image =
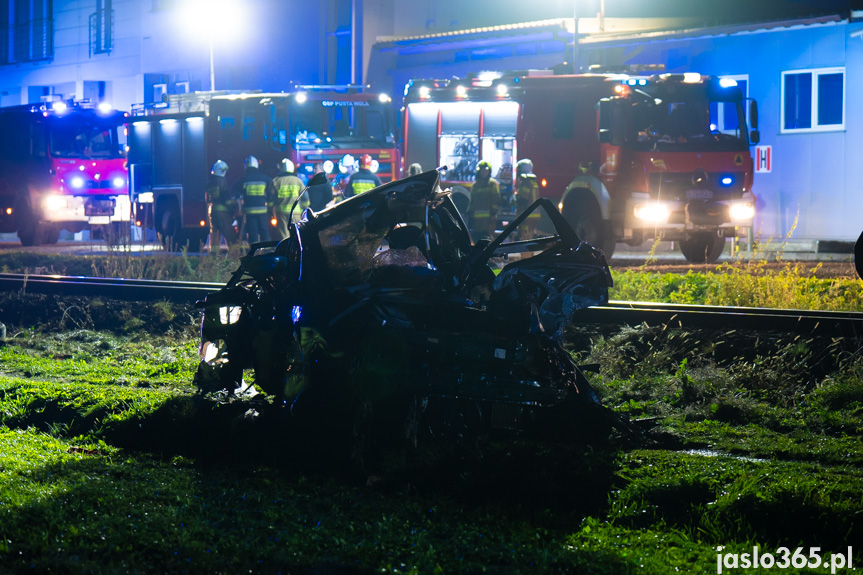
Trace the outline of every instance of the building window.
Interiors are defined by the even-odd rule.
[[[53,58],[53,0],[0,0],[0,57],[0,65],[13,63],[46,60]]]
[[[831,131],[844,129],[845,87],[845,68],[823,68],[820,69],[791,71],[782,73],[782,133],[790,133],[812,131]]]
[[[96,5],[96,12],[90,15],[89,27],[90,33],[90,55],[110,53],[112,46],[112,26],[113,12],[111,4],[112,0],[97,0]]]

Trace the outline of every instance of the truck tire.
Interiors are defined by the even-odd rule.
[[[41,232],[40,227],[33,214],[29,203],[20,197],[16,199],[14,213],[17,213],[18,225],[18,229],[17,234],[22,245],[27,247],[36,246],[41,243]]]
[[[609,223],[603,220],[599,207],[593,200],[582,199],[572,203],[568,203],[565,207],[564,216],[573,228],[580,240],[584,241],[602,251],[607,259],[610,260],[616,248],[616,242],[611,231]]]
[[[701,232],[692,235],[689,239],[680,241],[680,249],[686,260],[691,263],[714,263],[721,255],[724,249],[726,241],[724,237],[720,237],[713,233],[707,232]]]
[[[42,243],[50,245],[54,245],[59,241],[60,233],[61,229],[57,226],[46,226],[43,230]]]
[[[182,232],[180,209],[178,203],[174,199],[169,199],[161,202],[157,205],[155,213],[155,228],[160,241],[167,250],[181,249],[185,241]]]

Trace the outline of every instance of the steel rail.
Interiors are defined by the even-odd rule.
[[[92,297],[102,297],[130,301],[170,300],[180,302],[192,302],[220,289],[225,285],[221,283],[189,282],[72,276],[46,275],[32,275],[0,273],[0,291],[18,291],[41,294]]]
[[[611,301],[607,304],[578,311],[573,320],[579,324],[670,326],[697,329],[712,329],[766,331],[806,334],[830,337],[851,336],[863,336],[863,313],[849,312],[693,305],[649,302]],[[193,302],[221,289],[222,283],[145,280],[49,275],[31,275],[0,273],[0,291],[21,291],[27,293],[89,297],[100,297],[130,301],[170,300],[180,302]]]

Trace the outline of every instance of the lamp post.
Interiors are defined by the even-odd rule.
[[[243,28],[241,12],[235,0],[188,0],[183,4],[182,17],[183,32],[190,31],[200,41],[205,39],[208,47],[209,69],[209,87],[210,91],[215,91],[215,41],[217,37],[221,40],[228,40]]]

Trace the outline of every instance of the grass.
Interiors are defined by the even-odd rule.
[[[611,299],[706,305],[849,311],[863,311],[863,283],[857,278],[817,278],[818,268],[796,263],[787,263],[779,269],[768,266],[766,261],[747,262],[717,265],[714,271],[701,272],[689,271],[684,274],[649,272],[647,268],[620,271],[613,274],[615,284],[610,293]]]
[[[167,333],[147,322],[148,333],[103,329],[119,323],[90,312],[90,322],[64,329],[48,320],[40,329],[11,327],[0,358],[0,572],[217,573],[717,573],[717,546],[728,552],[775,552],[780,547],[821,547],[822,555],[846,550],[863,539],[859,517],[863,512],[863,360],[858,339],[823,340],[776,335],[641,328],[607,331],[569,330],[570,349],[579,362],[600,364],[599,372],[590,375],[605,404],[636,418],[661,417],[649,443],[597,445],[538,444],[520,440],[454,447],[428,446],[390,463],[394,481],[368,488],[364,476],[316,436],[286,423],[285,407],[252,400],[217,404],[196,396],[190,384],[197,360],[193,322]],[[159,313],[182,317],[185,311],[169,308]],[[782,572],[830,572],[789,568]],[[106,301],[120,318],[126,312]]]

